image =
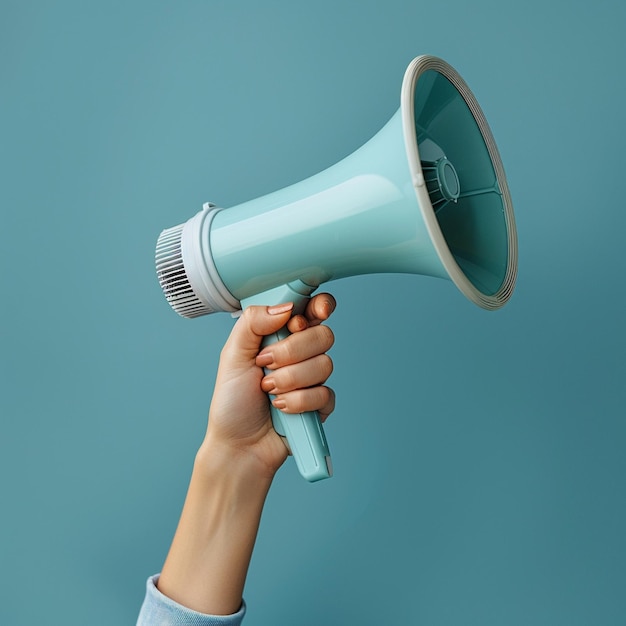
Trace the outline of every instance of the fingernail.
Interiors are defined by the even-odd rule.
[[[324,301],[326,305],[327,311],[329,315],[334,311],[336,305],[332,301],[327,299],[327,300]]]
[[[264,353],[260,353],[256,358],[256,365],[259,367],[265,367],[273,362],[273,357],[272,352],[266,352]]]
[[[272,378],[267,378],[263,380],[262,384],[262,388],[266,393],[274,395],[276,394],[276,387],[275,382]]]
[[[281,410],[286,408],[286,404],[285,400],[279,399],[274,399],[272,402],[273,406],[278,409]]]
[[[280,314],[285,313],[292,310],[294,305],[291,301],[290,303],[285,303],[277,305],[267,307],[267,313],[271,315],[276,315]]]

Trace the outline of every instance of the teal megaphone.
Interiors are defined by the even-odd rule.
[[[449,279],[471,300],[485,309],[498,309],[511,297],[517,274],[517,239],[513,210],[504,170],[493,137],[478,103],[460,75],[442,59],[420,55],[409,64],[402,83],[400,109],[374,137],[354,153],[328,169],[301,182],[259,198],[223,210],[210,203],[187,222],[161,232],[156,249],[157,275],[169,303],[180,315],[190,318],[218,311],[236,312],[252,304],[272,305],[292,301],[300,307],[319,285],[331,280],[363,274],[386,273],[420,274]],[[301,474],[311,482],[332,476],[329,450],[318,414],[285,415],[270,404],[274,428],[285,439]],[[267,340],[269,344],[287,334],[286,330]]]

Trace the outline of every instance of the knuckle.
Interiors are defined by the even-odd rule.
[[[272,344],[272,354],[274,363],[273,368],[280,368],[290,363],[289,362],[291,349],[290,349],[288,340],[283,340]]]
[[[322,354],[324,355],[320,355],[320,366],[322,377],[323,375],[325,380],[327,378],[332,374],[334,367],[333,362],[331,358],[326,354]]]
[[[246,326],[251,329],[253,327],[254,321],[256,317],[255,306],[250,306],[245,308],[237,321],[242,323]]]
[[[327,386],[323,386],[320,388],[323,405],[327,405],[331,400],[333,396],[331,391],[330,388],[326,387]]]
[[[334,343],[335,339],[333,331],[329,327],[325,325],[319,325],[318,327],[321,339],[325,346],[325,351],[331,348]]]
[[[242,318],[248,322],[252,319],[254,313],[253,312],[254,307],[250,306],[243,310],[241,317]]]
[[[289,413],[297,413],[302,411],[302,405],[301,394],[296,391],[284,392],[280,397],[286,402],[286,408],[282,411]]]
[[[294,373],[291,369],[287,368],[288,369],[281,370],[279,378],[280,385],[280,389],[284,390],[288,390],[296,388],[296,381]]]
[[[321,410],[327,415],[333,412],[335,408],[335,394],[333,390],[329,387],[325,387],[326,393],[326,399],[323,404],[323,408]]]
[[[296,357],[293,342],[289,341],[288,339],[283,341],[276,345],[274,353],[275,358],[275,362],[279,365],[284,365],[288,364],[293,363]]]

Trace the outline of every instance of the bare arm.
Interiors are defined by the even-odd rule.
[[[319,409],[323,420],[334,409],[334,393],[324,385],[332,370],[332,363],[326,353],[333,343],[332,331],[319,323],[328,318],[336,305],[332,296],[322,293],[311,300],[304,316],[291,317],[290,305],[274,307],[250,307],[238,321],[222,351],[206,436],[196,456],[189,488],[178,527],[158,583],[160,592],[182,605],[202,613],[224,616],[236,612],[241,606],[243,590],[265,499],[275,474],[287,457],[286,446],[272,428],[266,392],[272,392],[283,411],[289,413]],[[293,335],[259,352],[263,336],[273,333],[287,323]],[[261,367],[270,368],[270,372],[265,376]]]

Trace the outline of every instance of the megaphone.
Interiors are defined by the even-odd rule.
[[[388,123],[366,144],[335,165],[299,183],[225,210],[207,202],[201,211],[186,222],[162,232],[155,247],[158,279],[170,305],[182,316],[191,318],[219,311],[235,312],[254,304],[269,305],[292,302],[299,308],[322,283],[349,276],[380,273],[409,273],[449,279],[473,302],[487,310],[497,309],[507,302],[513,291],[517,273],[517,237],[512,204],[503,167],[493,136],[474,96],[457,71],[438,57],[426,55],[415,58],[408,66],[402,83],[400,108]],[[270,404],[274,429],[285,439],[301,474],[311,482],[332,476],[331,459],[324,431],[317,412],[285,415]],[[285,329],[267,340],[268,344],[289,334]]]

